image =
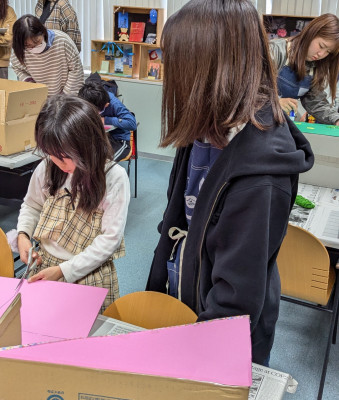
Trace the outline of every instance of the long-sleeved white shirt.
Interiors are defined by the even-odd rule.
[[[130,199],[130,186],[128,177],[124,168],[117,164],[106,173],[106,195],[99,205],[98,209],[103,211],[101,234],[96,237],[91,244],[80,253],[75,255],[62,248],[54,240],[43,240],[41,244],[47,252],[56,257],[67,260],[59,265],[67,282],[74,282],[82,278],[105,262],[120,245],[123,236],[126,223],[128,207]],[[41,162],[35,170],[33,174],[23,203],[20,210],[18,221],[17,230],[27,232],[31,238],[39,220],[42,208],[49,194],[45,187],[45,178],[46,166],[45,162]],[[63,186],[70,190],[71,174]]]

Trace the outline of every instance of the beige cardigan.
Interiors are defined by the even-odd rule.
[[[6,28],[8,29],[5,34],[0,34],[0,67],[8,67],[11,53],[12,39],[12,31],[13,25],[17,18],[15,13],[12,7],[8,6],[7,14],[4,20],[0,24],[0,28]]]

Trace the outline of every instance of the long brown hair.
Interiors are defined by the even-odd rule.
[[[272,108],[274,121],[281,124],[284,119],[278,100],[275,74],[269,53],[267,37],[258,14],[250,0],[192,0],[166,21],[161,40],[164,57],[164,69],[161,146],[165,147],[171,144],[177,147],[186,146],[197,139],[205,139],[217,147],[224,147],[228,142],[229,129],[249,121],[260,129],[265,129],[255,113],[269,103]]]
[[[91,212],[97,208],[104,196],[106,189],[106,173],[107,161],[113,159],[112,149],[106,134],[100,117],[95,107],[86,101],[75,96],[58,95],[48,98],[37,119],[35,129],[35,137],[37,144],[37,148],[47,155],[52,155],[60,159],[69,158],[77,165],[71,181],[71,195],[73,200],[79,195],[79,208],[87,212]],[[47,156],[47,185],[50,195],[55,195],[57,191],[65,182],[68,174],[59,169]]]
[[[0,0],[0,22],[3,22],[7,15],[8,9],[8,0]]]
[[[299,80],[302,80],[305,76],[306,72],[305,67],[306,59],[311,42],[317,37],[320,37],[326,40],[334,41],[336,45],[335,49],[326,57],[320,60],[315,61],[315,72],[312,85],[316,90],[323,90],[328,84],[331,91],[332,100],[334,100],[336,93],[336,87],[339,71],[339,20],[334,14],[326,13],[314,19],[297,35],[290,39],[289,62],[290,67],[296,72]]]

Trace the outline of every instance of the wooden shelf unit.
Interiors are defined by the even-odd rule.
[[[271,39],[287,37],[293,36],[297,34],[305,27],[307,23],[311,22],[315,17],[309,16],[280,15],[278,14],[263,14],[263,21],[269,40]],[[282,35],[286,32],[285,36]]]
[[[123,65],[123,72],[116,72],[116,57],[112,58],[112,54],[111,50],[113,45],[110,45],[110,50],[108,54],[107,43],[115,43],[110,41],[102,40],[91,40],[91,73],[102,71],[102,62],[106,60],[109,64],[108,74],[114,76],[118,76],[128,78],[133,78],[137,79],[139,76],[139,66],[138,61],[140,57],[140,48],[132,43],[128,42],[117,42],[118,46],[125,52],[129,54],[132,53],[132,62]],[[108,56],[112,59],[107,59],[107,56]],[[106,45],[105,49],[102,48]]]
[[[149,54],[153,51],[157,51],[156,55],[160,55],[160,40],[164,23],[164,9],[154,8],[157,12],[157,23],[153,24],[149,21],[152,8],[113,6],[113,25],[112,40],[91,40],[92,47],[91,60],[91,72],[100,72],[102,68],[102,61],[109,61],[109,72],[105,74],[105,78],[112,75],[112,79],[116,77],[157,81],[161,81],[163,76],[163,67],[160,56],[155,60],[150,60]],[[144,41],[149,33],[156,33],[156,44],[150,44],[143,42],[132,42],[119,40],[118,17],[119,12],[128,13],[128,35],[130,32],[130,26],[131,22],[145,22],[145,31],[143,39]],[[129,69],[124,64],[124,73],[116,73],[116,63],[115,59],[107,59],[107,48],[102,50],[103,46],[109,42],[114,43],[121,48],[125,48],[132,47],[132,63],[128,63],[133,66]],[[155,64],[159,64],[159,76],[156,80],[155,77],[148,77],[150,62],[154,62]],[[112,55],[110,50],[111,57]]]

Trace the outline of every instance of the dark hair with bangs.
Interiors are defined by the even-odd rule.
[[[100,82],[93,82],[93,81],[84,84],[80,89],[78,96],[86,100],[95,106],[99,112],[103,110],[106,104],[110,102],[110,98],[109,95]]]
[[[76,167],[72,177],[71,186],[71,193],[73,201],[79,196],[78,208],[88,212],[95,210],[99,205],[106,191],[106,162],[113,159],[113,153],[100,117],[95,107],[86,101],[75,96],[65,95],[57,95],[51,97],[47,100],[38,116],[35,127],[35,137],[38,149],[47,155],[52,155],[60,159],[69,158],[75,163]],[[55,195],[65,182],[68,175],[60,169],[47,157],[47,175],[46,185],[51,195]]]
[[[262,125],[256,113],[266,105],[272,106],[275,123],[283,123],[284,117],[278,99],[275,70],[271,61],[266,34],[257,11],[250,0],[191,0],[168,19],[164,27],[161,40],[164,58],[164,68],[161,147],[165,147],[171,144],[177,147],[186,146],[198,139],[205,139],[217,147],[224,147],[228,142],[229,129],[249,121],[261,130],[268,128]]]
[[[316,68],[314,77],[312,81],[312,87],[321,91],[328,85],[329,85],[333,102],[336,95],[336,88],[339,71],[339,18],[333,14],[328,13],[320,16],[314,19],[297,35],[290,39],[289,62],[290,67],[296,72],[299,80],[304,78],[306,73],[305,66],[306,59],[311,42],[316,38],[320,37],[326,40],[334,41],[336,44],[335,50],[326,57],[320,60],[315,61]]]
[[[0,0],[0,22],[3,22],[7,15],[8,9],[8,0]]]
[[[12,44],[13,50],[20,63],[24,65],[25,55],[25,48],[27,39],[31,39],[33,40],[39,36],[43,36],[46,44],[48,40],[48,33],[46,27],[42,24],[38,18],[30,14],[26,14],[21,17],[14,23],[13,28],[13,39]]]

